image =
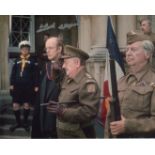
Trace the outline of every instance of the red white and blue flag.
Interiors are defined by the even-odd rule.
[[[106,46],[108,50],[108,52],[106,54],[105,72],[104,76],[103,91],[104,98],[101,109],[101,118],[103,122],[103,124],[105,124],[106,116],[109,106],[109,96],[110,98],[112,94],[111,79],[110,70],[109,57],[115,60],[116,74],[116,78],[117,80],[123,76],[124,76],[125,72],[123,60],[123,58],[119,50],[116,37],[113,29],[111,20],[110,16],[108,16],[107,29],[107,41]]]

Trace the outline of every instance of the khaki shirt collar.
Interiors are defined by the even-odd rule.
[[[85,74],[86,70],[85,66],[84,68],[83,68],[79,71],[75,77],[75,78],[72,79],[77,83],[79,83],[81,79],[82,79]]]
[[[135,76],[138,82],[139,81],[142,79],[142,78],[148,71],[150,67],[149,63],[148,65],[147,63],[142,70],[136,73],[135,74],[131,72],[127,75],[127,79],[131,76]]]
[[[68,77],[66,77],[66,80],[68,84],[73,81],[77,83],[81,82],[79,81],[83,78],[85,71],[86,73],[86,68],[85,67],[83,68],[79,71],[75,77],[75,78],[72,79]]]

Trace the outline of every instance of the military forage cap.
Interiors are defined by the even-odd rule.
[[[74,46],[66,45],[65,44],[64,51],[64,55],[60,57],[63,59],[75,57],[77,57],[81,59],[86,60],[89,58],[89,55],[85,52],[78,48],[72,47]]]
[[[150,40],[149,36],[148,36],[137,31],[138,32],[135,31],[131,31],[127,33],[127,44],[131,44],[138,41],[149,40]]]
[[[31,47],[30,42],[26,40],[24,40],[19,43],[19,48],[26,47]]]

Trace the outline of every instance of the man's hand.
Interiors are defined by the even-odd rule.
[[[54,113],[58,115],[58,116],[62,116],[64,112],[64,108],[61,106],[60,106],[58,102],[50,101],[49,102],[49,103],[47,107],[48,112]]]
[[[112,122],[110,123],[110,127],[112,135],[115,135],[116,136],[121,134],[124,133],[125,129],[125,119],[122,115],[122,119],[119,121]]]

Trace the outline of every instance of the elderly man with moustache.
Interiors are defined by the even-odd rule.
[[[89,57],[88,54],[81,50],[72,46],[66,45],[64,50],[64,54],[62,57],[63,61],[64,59],[63,68],[64,68],[66,72],[66,76],[64,80],[61,88],[61,92],[59,96],[59,103],[56,104],[52,103],[48,106],[49,111],[54,112],[52,113],[57,113],[57,126],[58,138],[94,138],[96,137],[94,127],[94,120],[97,114],[100,93],[99,88],[96,81],[87,71],[85,66],[86,62],[86,61]]]

